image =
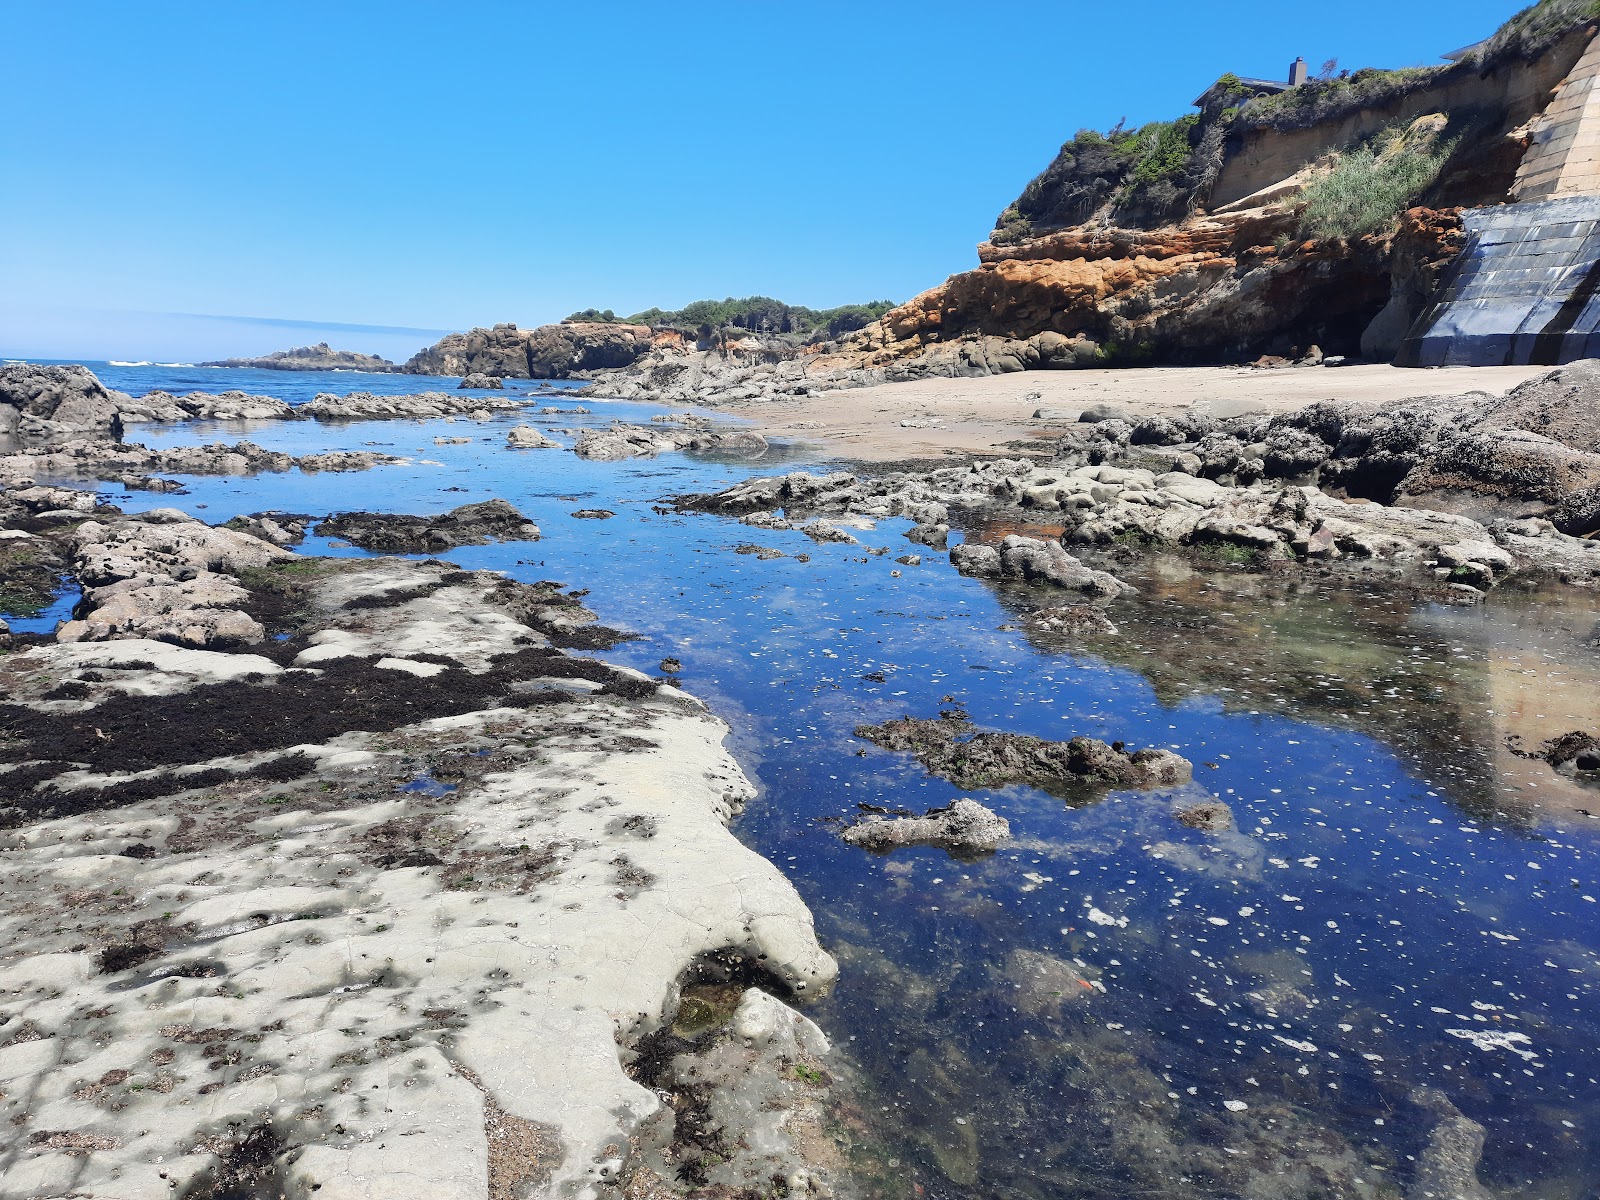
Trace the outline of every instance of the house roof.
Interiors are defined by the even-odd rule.
[[[1447,53],[1440,56],[1445,60],[1453,62],[1460,61],[1471,56],[1485,46],[1489,39],[1485,39],[1470,45]]]
[[[1289,90],[1290,84],[1284,81],[1249,78],[1239,78],[1238,82],[1253,92],[1260,93],[1276,94]],[[1206,89],[1193,103],[1195,107],[1204,107],[1207,100],[1222,82],[1219,80]]]

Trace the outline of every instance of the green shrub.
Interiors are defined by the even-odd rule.
[[[1305,189],[1305,206],[1300,217],[1300,232],[1303,237],[1322,239],[1347,239],[1383,232],[1394,227],[1399,217],[1434,182],[1454,148],[1454,140],[1443,142],[1432,136],[1407,138],[1403,130],[1391,128],[1340,156],[1332,171],[1313,180]]]
[[[616,318],[614,311],[610,309],[600,310],[593,308],[588,308],[571,314],[563,319],[562,323],[615,322]]]
[[[1488,41],[1476,59],[1480,65],[1492,65],[1508,59],[1533,57],[1554,43],[1573,28],[1600,17],[1600,0],[1542,0],[1514,14]]]
[[[1239,117],[1249,125],[1284,130],[1304,128],[1343,117],[1364,109],[1381,107],[1431,85],[1457,67],[1447,64],[1441,66],[1411,67],[1388,70],[1365,68],[1343,78],[1315,79],[1276,95],[1257,98],[1242,106]]]
[[[1169,180],[1185,171],[1192,155],[1191,134],[1201,118],[1199,113],[1193,113],[1174,121],[1152,123],[1141,128],[1136,135],[1141,150],[1128,179],[1135,184]]]

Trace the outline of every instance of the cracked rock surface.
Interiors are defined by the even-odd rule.
[[[0,1149],[0,1196],[273,1195],[315,1199],[605,1194],[675,1145],[672,1098],[629,1075],[630,1047],[675,1018],[681,981],[709,955],[778,991],[804,995],[825,989],[836,972],[791,884],[725,828],[753,789],[722,744],[727,728],[687,695],[558,647],[583,642],[584,610],[554,585],[524,585],[435,561],[300,558],[263,537],[159,513],[80,525],[75,569],[96,582],[88,615],[55,644],[34,640],[0,659],[0,893],[0,1103],[13,1134]],[[818,1142],[776,1110],[730,1169],[813,1178]],[[800,1016],[758,992],[745,1018],[820,1055]],[[124,602],[169,623],[158,628],[120,618]],[[250,622],[222,637],[223,612]]]

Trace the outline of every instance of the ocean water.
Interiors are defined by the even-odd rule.
[[[1118,563],[1141,594],[1112,608],[1116,634],[1060,632],[1035,611],[1054,597],[963,578],[889,520],[844,546],[665,509],[666,498],[777,471],[831,466],[805,447],[780,447],[756,461],[685,455],[595,464],[561,450],[508,451],[504,431],[526,420],[567,445],[581,425],[648,420],[660,407],[584,400],[592,415],[503,415],[492,420],[144,428],[136,436],[163,446],[241,435],[275,450],[380,449],[411,461],[358,474],[190,478],[177,496],[105,491],[128,511],[176,505],[212,521],[266,509],[318,514],[351,508],[420,513],[501,496],[543,527],[541,541],[458,549],[453,561],[586,588],[600,620],[641,634],[604,656],[646,670],[677,657],[683,683],[732,725],[731,747],[760,790],[735,831],[794,880],[843,970],[836,990],[808,1010],[831,1037],[856,1099],[838,1118],[862,1143],[857,1167],[875,1195],[954,1197],[1400,1196],[1412,1188],[1437,1092],[1488,1130],[1481,1177],[1499,1195],[1580,1200],[1600,1192],[1600,830],[1576,787],[1504,747],[1518,719],[1583,720],[1600,694],[1600,654],[1586,640],[1600,613],[1592,597],[1503,592],[1475,611],[1418,604],[1391,590],[1202,570],[1175,558]],[[1196,763],[1196,783],[1174,793],[1051,794],[1025,787],[965,793],[853,735],[856,725],[907,714],[930,717],[959,703],[979,726],[1063,739],[1079,733],[1175,749]],[[875,855],[841,844],[834,830],[864,805],[920,810],[972,794],[1010,819],[1016,842],[987,859],[963,862],[930,848]],[[282,394],[327,383],[216,370],[203,386]],[[1208,797],[1227,803],[1236,828],[1210,835],[1177,822],[1173,810]],[[126,368],[153,382],[124,390],[195,387],[179,369]],[[416,390],[417,378],[366,376],[339,391],[378,381]],[[749,542],[784,552],[770,561],[735,552]],[[312,537],[305,553],[361,553]],[[598,506],[618,514],[600,522],[570,516]]]
[[[345,394],[359,391],[382,395],[396,395],[430,391],[455,391],[461,377],[431,376],[349,371],[309,371],[305,372],[203,367],[190,364],[167,364],[93,361],[83,363],[108,387],[137,397],[159,389],[179,396],[193,391],[214,392],[237,390],[259,395],[269,395],[296,405],[310,401],[319,393]],[[567,389],[583,386],[579,381],[506,381],[506,393],[525,392],[544,383],[546,388]]]

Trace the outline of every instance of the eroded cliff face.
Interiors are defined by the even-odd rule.
[[[914,298],[853,339],[847,347],[869,365],[898,373],[981,374],[1012,370],[1166,362],[1245,361],[1262,354],[1297,358],[1316,346],[1330,353],[1350,351],[1399,285],[1403,304],[1422,304],[1414,297],[1459,248],[1456,210],[1412,209],[1394,235],[1343,241],[1304,241],[1294,237],[1295,214],[1283,205],[1238,214],[1197,219],[1164,231],[1076,228],[1011,247],[980,246],[982,265]],[[1394,264],[1405,262],[1403,281],[1395,283]]]
[[[1252,102],[1227,77],[1206,94],[1200,113],[1159,128],[1077,136],[1004,214],[979,252],[980,265],[916,297],[842,343],[843,356],[862,367],[882,369],[890,378],[1084,366],[1242,362],[1269,355],[1295,359],[1313,350],[1387,360],[1432,295],[1443,270],[1462,247],[1460,208],[1509,201],[1533,121],[1588,45],[1595,30],[1584,26],[1547,41],[1536,50],[1499,51],[1479,61],[1401,72],[1365,72]],[[1444,159],[1414,207],[1373,233],[1316,240],[1305,237],[1306,188],[1381,130],[1424,130]]]
[[[652,329],[645,325],[574,322],[523,329],[511,322],[449,335],[409,359],[402,370],[416,374],[464,376],[477,372],[504,378],[564,379],[585,371],[630,366],[652,346]]]

